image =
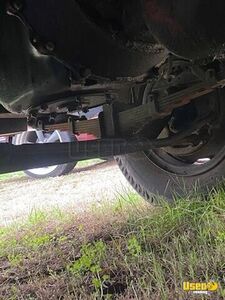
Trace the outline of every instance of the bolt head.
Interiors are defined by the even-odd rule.
[[[46,48],[49,52],[53,52],[55,50],[55,46],[54,43],[50,42],[49,42],[47,43],[46,44]]]
[[[34,37],[31,39],[33,44],[37,44],[38,40],[36,37]]]
[[[13,10],[14,8],[16,11],[20,11],[23,7],[23,3],[22,2],[18,0],[14,0],[12,3]]]

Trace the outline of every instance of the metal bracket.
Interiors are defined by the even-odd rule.
[[[13,133],[17,133],[28,130],[27,129],[27,119],[26,117],[21,115],[16,115],[7,113],[5,114],[0,114],[0,134],[3,135],[8,135]]]
[[[111,138],[115,137],[116,133],[116,127],[115,129],[116,119],[115,121],[116,115],[114,114],[113,105],[113,104],[109,105],[104,105],[103,108],[103,123],[104,129],[103,127],[104,133],[104,134],[107,138]]]

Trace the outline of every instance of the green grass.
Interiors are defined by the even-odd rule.
[[[198,196],[192,199],[177,199],[172,207],[163,202],[161,208],[153,209],[135,195],[121,196],[117,203],[85,215],[75,215],[71,213],[56,212],[51,215],[41,212],[34,212],[25,224],[0,229],[0,299],[128,299],[172,300],[179,299],[225,299],[224,285],[225,276],[225,191],[222,187],[219,191],[211,193],[207,201]],[[198,282],[208,282],[213,280],[219,283],[219,290],[206,297],[187,293],[182,290],[183,281]]]
[[[80,168],[82,168],[89,167],[94,165],[103,163],[104,161],[105,160],[97,159],[92,159],[90,160],[82,161],[78,162],[77,166],[75,167]]]
[[[3,181],[11,179],[15,179],[19,178],[23,176],[25,176],[23,172],[16,172],[14,173],[1,174],[0,177],[0,181]]]

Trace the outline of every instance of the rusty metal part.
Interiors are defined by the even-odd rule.
[[[142,128],[148,124],[157,120],[162,119],[170,115],[175,108],[181,107],[189,103],[193,100],[208,93],[225,84],[225,80],[224,79],[218,82],[211,80],[207,82],[195,84],[195,85],[161,99],[154,99],[148,103],[123,111],[114,116],[116,119],[116,126],[117,132],[114,130],[114,135],[118,135],[123,137],[135,135],[141,132]],[[50,131],[58,129],[59,130],[71,131],[76,134],[89,133],[101,139],[104,128],[102,129],[98,119],[93,120],[77,121],[72,121],[72,125],[69,123],[64,123],[44,126],[44,130]],[[110,108],[108,111],[110,112],[107,116],[107,110],[106,108],[104,116],[107,120],[106,124],[110,123],[113,129],[115,120],[112,117],[112,112]],[[112,135],[106,135],[108,137],[112,137]]]
[[[170,115],[175,108],[181,107],[195,99],[211,92],[220,86],[223,86],[225,83],[224,79],[216,83],[214,80],[202,83],[200,83],[161,99],[154,99],[148,103],[119,113],[118,119],[119,127],[120,132],[122,136],[133,134],[137,134],[147,124],[156,120],[162,119]]]
[[[164,114],[170,114],[173,109],[177,108],[189,103],[193,100],[207,94],[211,92],[218,87],[225,84],[225,80],[220,81],[222,82],[218,82],[212,81],[199,83],[185,89],[166,97],[162,98],[161,99],[157,101],[158,111],[163,113]]]
[[[90,119],[92,120],[74,121],[72,127],[70,122],[57,124],[50,125],[44,126],[44,130],[47,131],[61,130],[62,131],[70,131],[77,135],[85,133],[92,135],[93,135],[97,138],[101,138],[101,131],[99,121],[98,119]]]

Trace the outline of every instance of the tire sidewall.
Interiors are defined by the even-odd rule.
[[[155,202],[158,197],[166,198],[168,201],[172,201],[176,197],[183,197],[197,192],[206,193],[218,183],[223,180],[225,171],[225,159],[224,159],[212,169],[195,176],[181,176],[168,172],[156,165],[142,152],[118,157],[115,157],[121,170],[127,179],[137,192],[148,201]]]
[[[77,163],[78,162],[74,162],[72,163],[71,163],[59,165],[52,171],[48,173],[41,175],[36,174],[31,171],[33,170],[25,170],[24,173],[28,176],[35,179],[42,179],[52,177],[57,177],[65,175],[71,172],[75,167]],[[37,139],[37,136],[36,131],[28,131],[17,135],[14,137],[13,142],[14,145],[20,145],[28,143],[35,143]],[[75,136],[71,133],[62,131],[64,132],[59,132],[60,138],[60,142],[65,143],[73,142],[77,140]]]

